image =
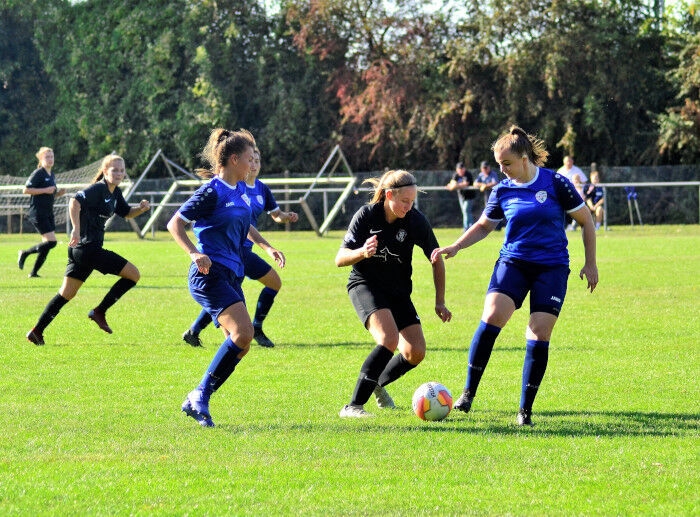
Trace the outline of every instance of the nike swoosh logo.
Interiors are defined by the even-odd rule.
[[[104,203],[108,203],[111,202],[111,198],[108,198],[104,200],[106,202]]]
[[[381,230],[376,230],[370,229],[369,232],[371,234],[376,234],[381,232],[383,230],[379,229]]]

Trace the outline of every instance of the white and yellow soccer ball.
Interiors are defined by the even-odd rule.
[[[414,412],[420,419],[430,421],[438,421],[446,418],[452,409],[453,401],[450,391],[443,385],[437,382],[427,382],[418,387],[413,396],[412,401],[412,405]]]

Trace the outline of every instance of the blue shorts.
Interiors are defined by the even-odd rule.
[[[251,248],[244,247],[242,256],[244,265],[244,275],[253,280],[257,280],[267,274],[272,268],[272,266],[259,256],[253,252]]]
[[[230,269],[213,261],[207,275],[199,272],[196,264],[192,263],[189,270],[188,280],[190,292],[195,301],[201,305],[211,316],[216,327],[218,327],[218,315],[224,310],[234,304],[240,302],[245,303],[244,295],[241,286],[243,278],[235,275]]]
[[[412,302],[409,296],[393,296],[379,289],[373,288],[365,284],[359,284],[348,290],[350,298],[358,316],[366,329],[369,316],[373,313],[380,309],[388,309],[390,310],[399,331],[411,325],[420,324],[420,319]]]
[[[543,312],[558,316],[563,305],[567,289],[567,283],[570,270],[567,265],[553,266],[546,266],[528,262],[499,258],[496,262],[487,293],[496,292],[509,296],[514,302],[517,310],[521,307],[529,291],[530,297],[530,313]]]

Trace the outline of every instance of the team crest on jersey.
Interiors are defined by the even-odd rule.
[[[401,229],[397,232],[396,236],[396,240],[399,242],[403,242],[405,239],[407,235],[407,233],[405,229]]]
[[[539,191],[538,191],[535,196],[536,200],[540,203],[544,203],[546,201],[547,197],[547,192],[543,190]]]
[[[250,206],[251,203],[249,197],[244,192],[241,197],[248,206]]]
[[[259,205],[263,205],[263,196],[259,194],[256,196],[256,200]]]

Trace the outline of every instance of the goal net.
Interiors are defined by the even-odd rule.
[[[9,233],[27,231],[31,229],[26,227],[29,223],[25,221],[29,208],[30,196],[23,194],[23,190],[28,177],[0,175],[0,227],[5,225],[4,232]],[[102,160],[100,159],[82,167],[67,171],[54,174],[57,187],[66,189],[66,195],[56,199],[54,206],[54,213],[57,231],[61,231],[61,227],[68,223],[67,208],[70,198],[77,192],[91,183],[93,178],[99,170]],[[128,179],[122,185],[128,184]]]

